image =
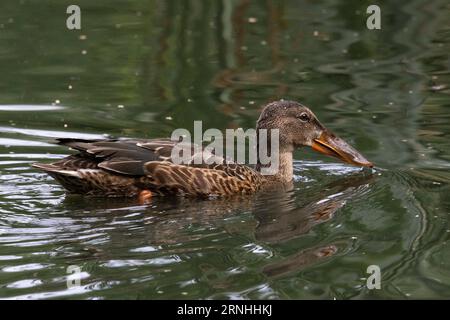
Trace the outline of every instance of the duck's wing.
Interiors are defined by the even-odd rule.
[[[146,150],[137,145],[146,141],[142,140],[134,140],[130,139],[124,140],[99,140],[67,139],[63,139],[57,139],[56,143],[78,151],[78,153],[71,155],[53,163],[35,163],[33,166],[45,172],[54,178],[70,192],[90,195],[113,196],[133,196],[139,193],[140,188],[136,185],[136,181],[141,177],[145,177],[144,164],[149,161],[155,161],[163,160],[162,156],[156,151]]]
[[[149,161],[170,161],[170,151],[176,143],[167,139],[147,140],[138,139],[108,140],[96,140],[70,139],[62,138],[57,140],[57,144],[66,146],[79,152],[52,164],[66,170],[87,169],[101,169],[112,172],[129,176],[141,176],[145,175],[144,168],[144,164]],[[152,143],[153,148],[145,148],[141,145]]]
[[[162,192],[177,192],[194,195],[227,194],[251,191],[258,187],[261,177],[257,172],[248,167],[228,161],[214,155],[217,164],[196,163],[195,158],[199,149],[192,145],[192,159],[186,164],[174,164],[172,160],[172,150],[178,142],[167,139],[160,139],[146,140],[140,139],[106,140],[58,139],[57,143],[71,148],[79,152],[52,164],[35,164],[34,166],[47,172],[56,178],[62,175],[74,177],[83,182],[83,179],[105,181],[108,174],[123,178],[124,183],[129,183],[129,178],[139,180],[142,188],[156,189]]]

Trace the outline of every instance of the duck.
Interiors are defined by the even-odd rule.
[[[31,166],[43,171],[59,182],[69,194],[79,194],[87,196],[116,197],[136,197],[144,203],[154,196],[175,195],[200,198],[252,194],[261,190],[278,189],[293,182],[293,151],[303,147],[309,147],[318,152],[338,159],[352,165],[372,168],[373,164],[354,148],[326,128],[309,108],[296,101],[280,100],[264,105],[256,125],[256,131],[279,129],[278,169],[271,174],[261,174],[267,165],[258,160],[254,167],[228,160],[216,161],[212,164],[191,162],[180,164],[173,161],[172,150],[179,142],[167,138],[159,139],[92,139],[62,138],[56,139],[55,143],[77,151],[55,163],[35,163]]]

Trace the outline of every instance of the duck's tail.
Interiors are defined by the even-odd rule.
[[[32,166],[45,172],[53,178],[63,186],[68,192],[73,193],[85,193],[89,192],[91,188],[90,185],[91,185],[85,177],[83,177],[82,173],[77,170],[69,170],[62,168],[57,165],[53,164],[33,163]]]

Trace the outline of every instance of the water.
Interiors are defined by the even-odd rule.
[[[77,1],[82,10],[82,31],[70,31],[65,28],[67,1],[6,1],[2,1],[0,13],[0,69],[0,294],[1,298],[132,299],[186,298],[277,299],[450,298],[450,251],[449,198],[450,166],[449,85],[450,9],[447,1],[413,1],[400,5],[391,1],[382,4],[382,30],[370,31],[365,26],[367,3],[359,1],[280,1],[274,2],[220,1]],[[264,194],[227,200],[156,199],[145,207],[132,200],[110,200],[65,196],[63,189],[48,176],[30,167],[33,162],[49,162],[71,153],[64,148],[48,144],[52,137],[166,137],[176,128],[192,128],[194,120],[203,120],[204,128],[253,128],[262,103],[281,98],[298,100],[311,107],[325,125],[350,142],[377,166],[372,174],[303,149],[295,154],[295,189],[290,193]],[[366,285],[368,265],[379,265],[382,275],[381,290],[369,290]],[[67,268],[74,265],[81,267],[81,286],[67,289]]]

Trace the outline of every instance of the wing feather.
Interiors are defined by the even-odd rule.
[[[247,180],[243,179],[228,174],[224,171],[210,168],[203,168],[174,164],[169,162],[152,161],[145,163],[145,170],[147,177],[151,178],[154,185],[171,190],[176,193],[188,194],[198,196],[230,195],[237,193],[248,193],[256,190],[258,186]]]

